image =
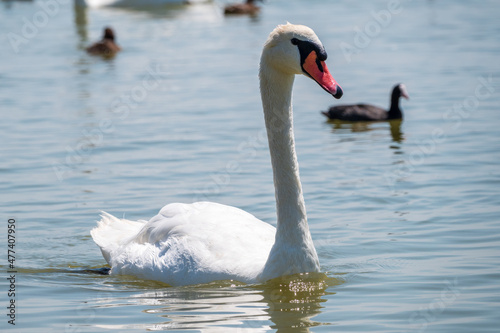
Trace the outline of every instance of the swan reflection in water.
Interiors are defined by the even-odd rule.
[[[333,125],[332,130],[333,133],[359,132],[380,131],[387,129],[386,123],[390,124],[389,125],[389,129],[393,142],[400,143],[405,140],[404,135],[401,129],[402,119],[395,119],[393,120],[376,122],[370,121],[360,121],[354,122],[339,120],[327,120],[326,123]]]
[[[323,305],[328,300],[323,296],[336,294],[332,291],[334,287],[343,283],[342,279],[330,277],[323,273],[308,273],[276,278],[264,284],[248,285],[228,281],[216,282],[194,286],[165,288],[165,285],[158,284],[157,290],[140,293],[117,301],[121,304],[145,306],[141,311],[158,317],[159,322],[152,324],[150,319],[145,324],[95,325],[104,329],[129,329],[158,330],[179,329],[198,330],[202,332],[267,332],[272,329],[279,331],[309,332],[309,327],[327,324],[320,322],[314,321],[313,317],[321,313]],[[105,310],[117,302],[116,296],[105,299],[97,300],[95,307]],[[156,283],[137,280],[137,287],[145,288],[147,283]],[[121,276],[116,279],[125,279],[130,277]]]

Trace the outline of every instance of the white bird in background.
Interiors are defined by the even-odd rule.
[[[273,170],[277,212],[277,224],[276,228],[237,208],[210,202],[199,202],[190,204],[176,203],[166,205],[152,220],[135,222],[116,218],[106,213],[90,233],[111,268],[110,274],[126,274],[149,280],[156,280],[172,285],[200,284],[218,280],[233,280],[249,283],[263,282],[277,277],[299,273],[318,272],[320,268],[318,259],[309,230],[294,143],[292,106],[292,88],[295,74],[303,74],[313,79],[325,90],[336,98],[341,98],[343,91],[331,75],[325,63],[327,55],[317,35],[309,27],[289,24],[277,26],[271,33],[263,48],[260,65],[260,88]]]
[[[112,6],[155,6],[169,4],[177,4],[207,1],[205,0],[75,0],[77,5],[94,8]]]

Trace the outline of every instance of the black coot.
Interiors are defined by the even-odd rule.
[[[403,115],[401,110],[399,107],[399,101],[400,97],[410,99],[404,84],[398,84],[393,88],[390,108],[388,111],[379,107],[367,104],[342,105],[330,107],[328,111],[322,111],[322,113],[330,119],[335,119],[351,121],[378,121],[396,119],[402,119]]]

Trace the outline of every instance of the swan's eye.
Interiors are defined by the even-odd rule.
[[[299,40],[297,38],[293,38],[292,37],[291,42],[293,45],[298,45],[299,44]]]

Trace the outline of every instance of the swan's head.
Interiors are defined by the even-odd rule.
[[[272,31],[264,46],[261,63],[261,68],[264,61],[266,65],[284,73],[293,75],[298,74],[303,74],[311,78],[315,81],[326,91],[338,99],[344,94],[342,90],[330,73],[326,65],[327,54],[321,42],[312,29],[302,25],[295,25],[288,23],[284,25],[280,25]],[[265,68],[260,69],[265,71]]]

